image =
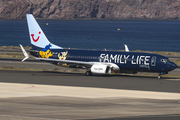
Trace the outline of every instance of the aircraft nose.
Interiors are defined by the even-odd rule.
[[[169,64],[168,62],[169,69],[172,70],[176,69],[177,67],[177,66],[174,62],[170,62]]]

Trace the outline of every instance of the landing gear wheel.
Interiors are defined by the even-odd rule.
[[[88,76],[92,76],[93,75],[91,71],[86,71],[85,75]]]
[[[161,79],[161,75],[162,74],[158,73],[158,79]]]

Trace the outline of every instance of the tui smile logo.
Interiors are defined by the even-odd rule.
[[[39,40],[40,36],[37,37],[37,39],[34,39],[34,34],[31,34],[33,41],[36,42]],[[41,34],[40,30],[39,33],[40,34]]]

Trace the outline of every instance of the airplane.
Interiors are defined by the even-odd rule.
[[[90,76],[94,74],[101,74],[106,76],[113,72],[114,73],[129,73],[134,74],[138,72],[151,72],[158,73],[158,78],[161,78],[161,75],[166,74],[170,71],[174,70],[178,66],[167,57],[157,54],[152,53],[134,52],[130,52],[127,45],[125,45],[125,51],[118,51],[96,50],[89,50],[69,49],[65,49],[50,42],[47,38],[35,19],[32,14],[26,14],[28,26],[30,41],[31,41],[32,49],[28,50],[32,56],[36,59],[46,61],[56,65],[61,65],[65,64],[66,66],[79,68],[86,69],[86,71],[85,75]],[[20,45],[21,48],[25,57],[22,61],[22,62],[29,58],[29,56],[26,51],[23,47],[24,46]]]

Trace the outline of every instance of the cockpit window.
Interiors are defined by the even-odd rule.
[[[168,59],[161,59],[161,62],[170,62],[172,60]]]
[[[168,59],[167,58],[167,62],[170,62],[172,60]]]

